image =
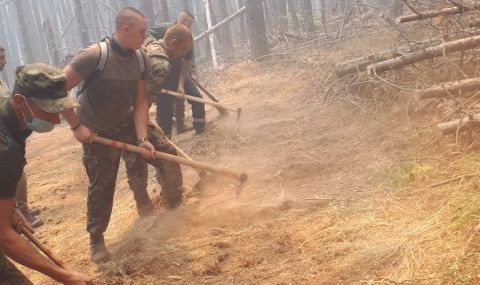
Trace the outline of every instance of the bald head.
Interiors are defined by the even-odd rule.
[[[167,51],[170,57],[174,59],[184,57],[192,48],[193,40],[191,32],[188,28],[181,24],[175,24],[168,29],[164,37],[164,42],[167,47]]]
[[[175,40],[179,43],[183,43],[187,41],[192,41],[193,39],[191,33],[191,32],[188,28],[181,24],[176,24],[167,29],[167,30],[164,37],[164,41],[167,43],[173,40]]]
[[[126,25],[130,26],[135,24],[138,20],[145,19],[145,17],[142,12],[132,7],[126,7],[119,11],[119,12],[116,17],[116,28],[117,30]]]
[[[191,27],[195,18],[189,11],[185,10],[180,12],[177,18],[177,23],[185,26],[190,29],[191,29]]]
[[[147,28],[146,24],[146,20],[143,14],[138,10],[134,8],[130,7],[126,7],[121,10],[117,15],[116,20],[116,31],[114,35],[115,40],[125,49],[136,49],[140,48],[143,42],[146,37],[146,32]]]

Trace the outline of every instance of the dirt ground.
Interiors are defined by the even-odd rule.
[[[235,181],[218,177],[198,193],[189,191],[198,178],[193,170],[185,167],[186,201],[181,208],[172,212],[159,211],[155,216],[138,221],[133,199],[127,184],[123,163],[120,168],[112,218],[106,234],[107,246],[113,251],[114,259],[98,276],[99,284],[476,284],[479,280],[477,231],[472,230],[471,223],[478,219],[478,188],[473,181],[432,189],[426,186],[449,175],[445,165],[456,171],[467,161],[475,165],[480,160],[475,153],[465,157],[449,151],[448,144],[428,144],[436,135],[434,130],[418,135],[418,127],[430,124],[434,115],[424,116],[411,112],[412,104],[394,94],[384,94],[373,103],[362,104],[346,97],[325,101],[326,83],[333,67],[327,58],[324,65],[315,66],[281,62],[269,64],[243,61],[208,79],[210,88],[229,106],[241,106],[244,111],[238,125],[233,117],[211,123],[207,132],[200,137],[189,133],[174,137],[174,142],[195,159],[224,167],[248,172],[249,180],[238,198],[235,194]],[[27,175],[32,206],[43,208],[41,217],[46,223],[35,234],[73,269],[95,274],[95,268],[89,261],[88,237],[85,228],[87,178],[81,162],[81,147],[72,137],[69,128],[59,127],[51,135],[33,136],[28,143]],[[150,168],[149,191],[154,198],[161,191]],[[39,274],[24,269],[36,284],[55,284]],[[350,57],[349,45],[337,49]],[[468,216],[462,216],[467,206],[473,209]],[[209,117],[216,117],[216,110],[208,109]]]

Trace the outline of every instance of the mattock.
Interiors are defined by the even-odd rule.
[[[214,95],[209,92],[198,80],[195,76],[192,76],[191,78],[194,84],[204,92],[209,98],[215,102],[220,103],[218,99],[214,97]],[[216,107],[222,117],[227,117],[229,113],[228,112],[226,109],[218,107]],[[240,111],[241,113],[241,110]]]
[[[211,172],[219,175],[236,179],[238,183],[236,188],[236,192],[237,196],[241,194],[243,186],[248,179],[248,175],[243,172],[239,172],[217,167],[186,158],[173,155],[157,151],[154,151],[155,158],[169,161],[193,167],[193,168]],[[92,141],[98,143],[108,146],[126,150],[140,154],[145,150],[141,147],[101,137],[95,135],[92,137]]]
[[[217,102],[207,100],[189,95],[184,94],[170,90],[164,89],[159,90],[162,94],[166,94],[172,96],[174,96],[181,99],[186,99],[188,100],[202,103],[226,110],[232,111],[237,113],[237,122],[239,122],[242,113],[242,109],[239,107],[235,109],[236,108],[227,107],[224,105]]]

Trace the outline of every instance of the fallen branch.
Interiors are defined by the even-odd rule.
[[[437,124],[437,128],[441,130],[442,134],[446,135],[451,134],[457,132],[457,130],[461,131],[469,129],[478,128],[480,128],[480,114],[475,114],[464,118],[442,123]]]
[[[449,179],[433,184],[432,184],[427,187],[432,188],[433,188],[447,184],[461,180],[468,178],[471,178],[476,176],[480,176],[480,173],[474,173],[470,174],[464,175]]]
[[[385,50],[375,54],[367,56],[360,57],[346,62],[340,63],[335,65],[335,71],[337,76],[340,77],[351,74],[365,71],[369,65],[376,63],[385,61],[403,55],[403,54],[424,49],[433,45],[438,45],[443,42],[439,39],[434,39],[436,40],[421,42],[416,44],[410,45],[401,46],[394,50]]]
[[[465,12],[480,9],[480,3],[474,3],[470,6],[464,6],[460,7],[458,6],[454,7],[450,7],[437,10],[432,10],[414,14],[397,17],[395,21],[397,24],[406,22],[422,20],[436,17],[441,15],[445,15],[462,14]]]
[[[205,31],[193,39],[196,42],[202,39],[208,35],[215,32],[218,29],[222,27],[222,26],[236,18],[236,17],[244,14],[246,10],[246,8],[245,6],[241,8],[238,11],[221,21],[217,24],[213,26],[209,29]]]
[[[407,54],[384,61],[378,63],[372,64],[367,67],[367,74],[373,74],[374,68],[377,72],[381,72],[394,69],[425,60],[431,59],[435,57],[442,56],[446,53],[449,53],[467,50],[480,46],[480,36],[478,35],[476,36],[468,37],[427,48],[424,50],[420,50]]]
[[[459,80],[457,81],[447,82],[437,86],[435,86],[421,90],[417,94],[420,99],[424,99],[440,97],[446,96],[450,94],[455,94],[461,91],[463,92],[468,91],[475,90],[480,88],[480,78],[471,78],[467,79]]]

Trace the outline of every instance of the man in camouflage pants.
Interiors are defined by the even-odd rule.
[[[149,106],[156,101],[156,97],[160,94],[159,90],[161,90],[165,79],[171,71],[171,60],[183,57],[191,47],[193,43],[190,30],[180,25],[174,25],[168,29],[163,40],[157,40],[149,35],[145,41],[143,46],[149,58],[151,67],[151,76],[147,80],[146,91],[149,101]],[[155,167],[157,181],[162,187],[162,201],[167,208],[172,209],[178,207],[182,200],[182,193],[176,189],[169,187],[165,185],[182,185],[182,175],[180,166],[176,163],[163,160],[152,160],[147,162]],[[152,122],[149,122],[148,131],[148,139],[154,145],[156,150],[176,155],[176,149],[169,141],[162,130]],[[133,183],[129,186],[139,185],[146,188],[148,171],[146,162],[138,156],[128,152],[128,157],[125,159],[127,167],[135,169],[138,174]]]
[[[80,106],[77,110],[78,118],[75,113],[63,114],[73,130],[76,138],[83,143],[83,161],[89,180],[87,207],[87,230],[90,235],[91,260],[98,264],[110,261],[110,255],[106,248],[103,234],[107,229],[112,211],[116,180],[121,156],[125,160],[128,182],[133,193],[140,216],[152,211],[152,204],[147,192],[147,167],[145,159],[156,167],[162,182],[162,195],[168,207],[176,207],[181,203],[182,193],[182,176],[180,166],[174,163],[166,163],[153,160],[153,150],[176,154],[175,150],[168,148],[161,138],[152,133],[152,127],[148,125],[148,101],[144,89],[144,81],[150,77],[150,63],[145,53],[139,50],[145,40],[146,30],[146,20],[141,12],[128,6],[120,11],[116,19],[116,32],[106,44],[108,51],[105,68],[98,72],[97,67],[103,53],[100,44],[93,45],[79,52],[64,70],[67,76],[67,90],[84,81],[84,92],[79,95]],[[133,144],[137,144],[144,149],[143,158],[136,154],[100,144],[90,143],[91,137],[90,129],[100,136]],[[193,44],[191,40],[183,43],[189,47]],[[145,72],[142,72],[142,63],[146,65]]]

